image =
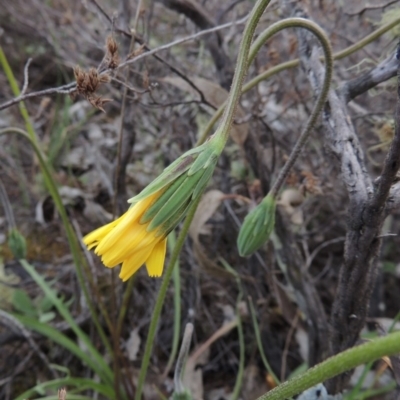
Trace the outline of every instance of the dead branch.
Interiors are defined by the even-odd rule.
[[[366,73],[356,78],[346,82],[339,87],[338,92],[346,103],[381,83],[395,77],[397,73],[398,61],[395,54],[393,54],[375,67]]]
[[[129,59],[119,64],[115,69],[118,70],[136,62],[146,57],[151,56],[157,57],[157,53],[171,48],[178,45],[194,40],[204,35],[228,28],[235,25],[240,25],[245,23],[247,19],[247,16],[242,19],[204,30],[167,44],[154,49],[150,49],[146,47],[145,52],[132,59]],[[71,94],[76,90],[76,86],[75,82],[71,82],[71,83],[54,88],[47,89],[24,94],[0,104],[0,111],[20,102],[31,98],[40,97],[52,94]],[[199,89],[190,81],[191,86],[198,92],[202,98],[203,103],[204,97]],[[138,43],[143,44],[143,40],[135,34],[135,39]],[[131,37],[132,34],[124,31],[127,37]],[[181,78],[187,81],[187,77],[182,74]],[[106,70],[101,73],[108,73],[113,72],[110,70]],[[112,23],[111,18],[109,23]]]
[[[63,85],[59,87],[42,90],[21,95],[6,102],[0,105],[0,111],[7,108],[22,101],[24,101],[30,98],[40,97],[52,94],[70,94],[76,90],[76,84],[77,83],[73,82],[66,85]]]
[[[350,16],[360,15],[364,13],[364,12],[368,10],[383,9],[399,1],[397,0],[389,0],[389,1],[385,3],[381,3],[372,5],[366,5],[362,7],[362,8],[352,12],[346,12],[344,13]]]
[[[341,167],[342,177],[349,196],[348,231],[346,236],[344,260],[341,268],[337,293],[332,307],[330,345],[332,354],[335,354],[353,346],[358,340],[359,334],[365,323],[369,301],[375,280],[377,266],[376,261],[381,242],[378,238],[385,215],[385,205],[390,189],[400,165],[400,132],[397,128],[381,177],[375,192],[364,163],[364,155],[344,102],[335,91],[331,89],[329,99],[324,111],[323,120],[325,128],[325,140],[337,158]],[[322,82],[323,68],[316,56],[317,47],[313,38],[305,30],[297,30],[300,56],[309,80],[315,92],[319,92]],[[327,386],[330,393],[342,392],[349,379],[350,374],[344,374],[329,381]],[[296,16],[306,17],[307,13],[297,4],[287,1]]]
[[[222,38],[217,32],[205,38],[205,43],[210,52],[217,70],[219,81],[221,86],[226,89],[229,90],[233,76],[233,63],[225,52],[222,46]],[[183,14],[190,19],[201,29],[205,29],[215,27],[216,24],[213,19],[200,4],[199,2],[195,2],[191,0],[159,0],[164,6]]]

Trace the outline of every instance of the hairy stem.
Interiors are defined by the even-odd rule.
[[[255,29],[260,17],[271,0],[258,0],[251,13],[245,27],[239,51],[237,63],[230,93],[228,98],[228,102],[220,125],[213,137],[218,151],[222,152],[225,144],[229,136],[229,132],[233,121],[235,112],[242,90],[242,84],[247,68],[247,61],[250,48]],[[141,367],[135,399],[140,400],[149,363],[155,335],[158,323],[166,293],[176,260],[177,260],[188,230],[201,196],[198,196],[197,200],[191,206],[181,232],[178,239],[165,273],[156,302],[153,312],[145,347],[145,351]]]
[[[258,400],[277,400],[289,398],[310,388],[317,384],[358,366],[378,359],[385,356],[393,355],[400,352],[400,332],[396,332],[350,349],[336,355],[319,364],[294,378],[280,385],[257,399]]]
[[[165,271],[153,311],[146,341],[145,348],[140,371],[135,397],[135,400],[140,400],[142,393],[152,351],[156,332],[159,320],[169,284],[173,271],[183,245],[191,223],[200,200],[202,196],[198,196],[197,200],[191,205],[181,231],[177,239],[175,247]]]
[[[356,52],[375,40],[400,23],[400,18],[398,18],[393,21],[381,27],[356,43],[334,54],[332,59],[337,60],[342,59]],[[242,94],[247,92],[256,86],[261,82],[268,79],[274,75],[288,69],[297,67],[300,63],[300,59],[295,59],[277,65],[269,69],[258,75],[242,87]],[[213,115],[198,139],[197,145],[203,144],[211,132],[213,127],[221,116],[228,102],[224,102]]]
[[[213,137],[217,144],[221,153],[229,136],[229,133],[233,122],[235,113],[242,90],[243,81],[248,68],[248,57],[255,30],[261,16],[271,0],[258,0],[251,12],[244,30],[237,60],[235,72],[230,92],[227,100],[227,104],[225,108],[221,123]]]
[[[303,130],[291,153],[289,158],[280,172],[276,181],[269,192],[276,198],[290,170],[294,164],[307,140],[327,99],[332,78],[333,64],[333,59],[331,45],[325,33],[320,27],[311,21],[299,18],[291,18],[286,21],[285,27],[293,26],[295,24],[310,31],[317,37],[321,44],[324,52],[325,60],[325,72],[323,84],[316,103],[304,129]]]

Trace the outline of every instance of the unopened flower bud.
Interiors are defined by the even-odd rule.
[[[276,201],[274,197],[269,194],[264,198],[260,204],[247,215],[240,230],[237,242],[239,253],[242,257],[250,255],[260,248],[264,244],[267,242],[274,228],[275,222]]]

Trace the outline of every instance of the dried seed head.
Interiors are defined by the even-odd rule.
[[[74,74],[77,84],[77,91],[80,93],[84,91],[85,85],[85,81],[86,73],[78,66],[77,65],[74,69]]]
[[[99,84],[99,79],[97,70],[94,68],[90,68],[89,72],[87,75],[87,91],[92,93],[96,91],[98,89],[100,82]]]
[[[105,111],[103,107],[105,104],[112,101],[112,99],[98,97],[94,96],[89,96],[91,97],[87,97],[87,99],[92,106],[100,110],[105,113]]]
[[[107,73],[99,74],[96,68],[91,68],[88,73],[83,70],[77,65],[74,69],[74,73],[77,84],[76,92],[80,94],[86,98],[94,107],[99,109],[105,113],[103,106],[108,102],[112,101],[112,99],[105,99],[94,95],[94,94],[101,84],[110,82],[110,77]]]
[[[106,63],[108,68],[113,69],[117,68],[120,62],[120,59],[118,53],[118,46],[116,41],[115,40],[112,36],[108,36],[106,40],[106,50],[105,61]]]
[[[117,44],[115,40],[112,36],[108,36],[106,40],[106,48],[108,52],[112,55],[118,52],[118,48]]]

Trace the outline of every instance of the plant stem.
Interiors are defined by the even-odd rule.
[[[179,342],[180,331],[181,321],[181,290],[180,275],[179,260],[177,260],[174,268],[172,277],[173,281],[174,291],[174,321],[173,336],[172,347],[167,365],[162,375],[165,380],[175,360],[176,355],[178,350]],[[176,245],[176,236],[175,231],[172,231],[168,237],[168,246],[171,253]]]
[[[0,130],[0,135],[8,133],[16,133],[22,136],[28,140],[32,146],[38,158],[43,176],[50,194],[60,215],[67,237],[76,269],[78,280],[89,308],[94,323],[101,339],[104,345],[112,355],[112,349],[103,329],[100,324],[86,286],[81,266],[82,266],[82,259],[76,237],[68,219],[66,211],[61,199],[47,163],[35,139],[30,136],[25,130],[13,127]]]
[[[280,21],[282,24],[277,23],[275,28],[276,32],[284,28],[296,26],[304,28],[310,31],[317,37],[321,44],[324,52],[325,60],[325,73],[322,88],[307,123],[295,145],[291,153],[289,158],[281,170],[276,181],[270,190],[270,194],[276,198],[290,170],[294,164],[302,150],[314,126],[321,111],[325,104],[329,91],[332,78],[333,66],[333,62],[332,49],[329,41],[323,30],[316,24],[308,20],[300,18],[291,18],[284,21]],[[254,47],[257,52],[258,39]],[[261,34],[260,47],[263,42]]]
[[[256,338],[257,345],[259,349],[259,352],[265,368],[275,381],[275,384],[279,384],[280,382],[279,378],[277,377],[269,363],[265,355],[265,354],[262,343],[260,331],[258,323],[252,298],[249,295],[248,300],[250,307],[250,312]]]
[[[271,0],[258,0],[252,10],[248,19],[244,30],[237,60],[235,72],[232,83],[231,89],[227,100],[227,104],[225,108],[221,123],[213,137],[218,145],[221,153],[229,136],[229,134],[234,118],[235,113],[242,90],[243,80],[247,71],[248,61],[248,56],[255,29],[265,9]]]
[[[153,346],[157,327],[160,316],[167,291],[171,277],[182,247],[199,202],[201,198],[200,194],[192,205],[191,205],[181,231],[177,239],[177,242],[168,264],[166,268],[156,301],[152,315],[147,338],[142,362],[135,396],[135,400],[140,400],[142,393]]]
[[[12,70],[4,53],[0,45],[0,64],[1,64],[14,95],[16,97],[20,96],[20,91]],[[37,137],[29,117],[29,115],[25,105],[22,100],[19,105],[20,112],[25,122],[26,131],[31,139],[37,144]]]
[[[319,364],[305,372],[282,384],[257,399],[258,400],[279,400],[289,398],[333,377],[358,366],[378,359],[385,356],[393,355],[400,352],[400,332],[396,332],[361,345],[352,348],[336,355]]]
[[[229,132],[232,124],[236,108],[242,91],[241,87],[247,68],[247,60],[254,32],[257,24],[262,14],[271,0],[258,0],[251,12],[245,27],[239,51],[237,63],[232,85],[228,100],[221,123],[213,137],[218,151],[222,151],[229,136]],[[176,245],[165,273],[156,302],[153,313],[146,342],[144,356],[142,362],[135,399],[140,400],[149,363],[155,335],[158,322],[168,286],[174,267],[175,262],[178,258],[180,250],[182,247],[188,230],[201,196],[199,195],[195,202],[191,206]]]
[[[358,42],[334,54],[332,59],[337,60],[342,59],[358,51],[400,23],[400,18],[398,18],[393,21],[383,26],[364,38]],[[243,86],[241,94],[243,94],[249,91],[260,83],[260,82],[265,80],[276,74],[288,69],[297,67],[300,63],[300,59],[295,59],[277,65],[269,69],[258,75]],[[200,145],[203,144],[209,135],[213,127],[223,113],[227,103],[226,100],[213,115],[200,136],[196,145]]]

